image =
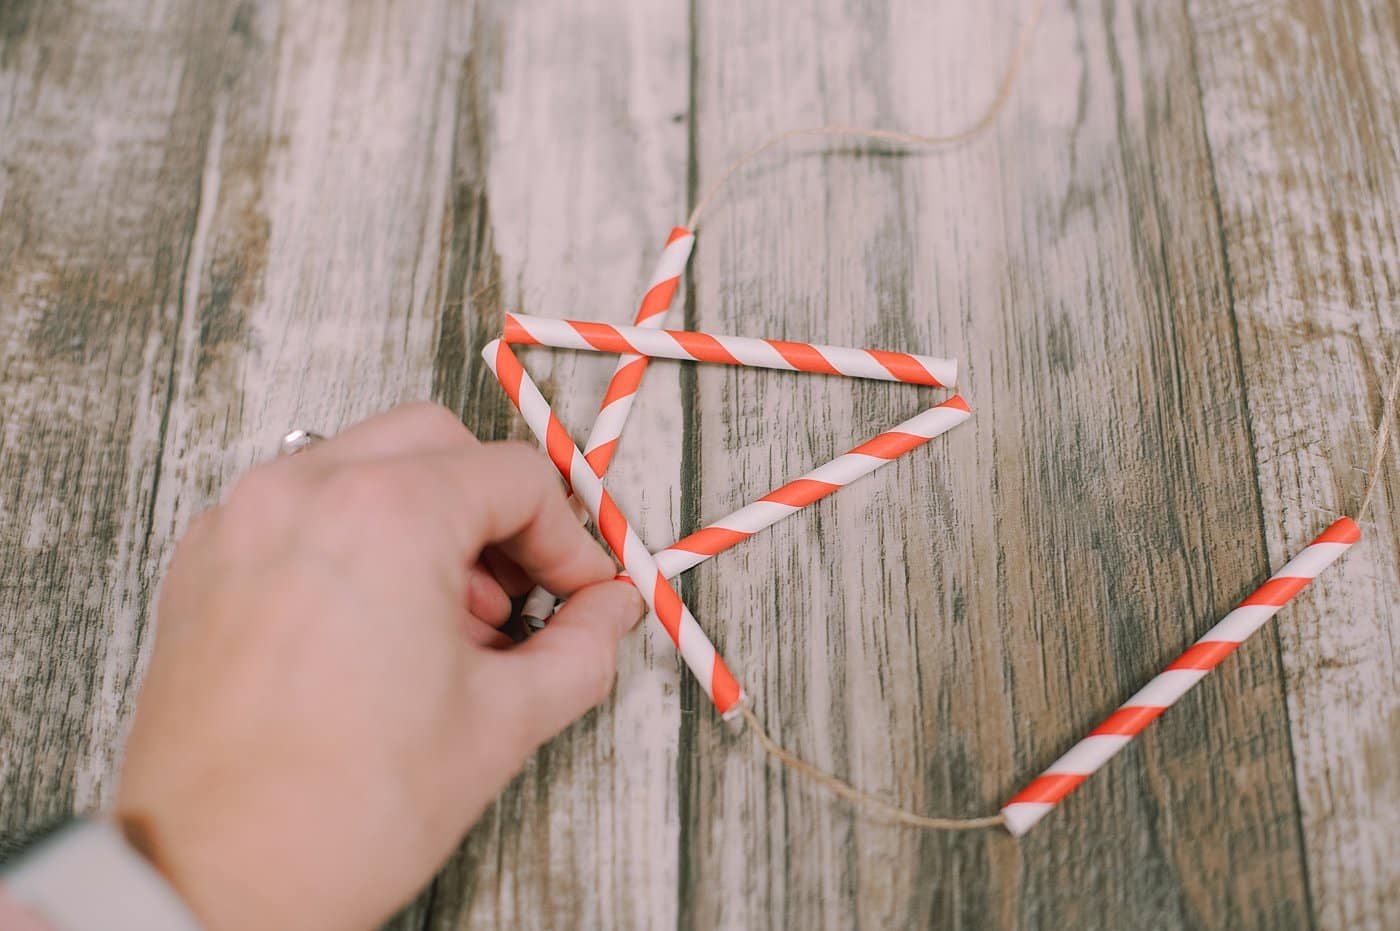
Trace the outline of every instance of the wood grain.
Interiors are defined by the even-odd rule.
[[[482,345],[499,334],[503,309],[520,308],[630,322],[669,228],[683,217],[686,167],[687,16],[681,4],[589,0],[577,3],[501,2],[480,6],[471,63],[462,83],[458,140],[462,233],[449,258],[452,270],[474,268],[453,313],[464,315],[466,348],[460,396],[465,420],[484,437],[529,436],[478,356]],[[680,671],[670,644],[650,631],[628,638],[619,661],[619,684],[614,697],[540,752],[482,821],[437,883],[432,928],[666,927],[676,925],[679,847],[676,778]],[[678,367],[652,366],[607,483],[644,537],[661,545],[675,539],[682,443]],[[595,355],[538,351],[520,355],[580,444],[587,434],[616,360]],[[531,700],[524,684],[517,701]]]
[[[1337,513],[1355,513],[1366,482],[1383,388],[1400,362],[1400,258],[1396,221],[1400,198],[1400,15],[1393,3],[1294,3],[1269,9],[1234,3],[1193,3],[1197,50],[1227,252],[1270,560],[1276,566]],[[1364,546],[1279,624],[1297,788],[1305,833],[1310,901],[1320,926],[1336,928],[1388,928],[1400,921],[1400,838],[1395,830],[1400,784],[1394,764],[1400,732],[1400,649],[1393,634],[1400,622],[1400,527],[1395,520],[1395,445],[1392,441],[1373,508],[1363,524]]]
[[[1127,4],[1050,4],[1009,107],[989,136],[943,153],[831,142],[793,144],[745,169],[703,218],[681,319],[695,328],[958,355],[975,417],[937,442],[685,576],[682,591],[786,746],[886,797],[929,814],[988,814],[1361,494],[1381,386],[1400,359],[1400,18],[1384,0]],[[29,3],[0,4],[0,714],[0,853],[43,822],[105,801],[149,641],[148,606],[180,529],[294,425],[331,430],[406,399],[436,397],[485,438],[525,435],[476,356],[506,309],[626,322],[668,229],[730,158],[782,128],[827,121],[935,132],[966,124],[990,97],[1027,4],[845,0],[714,2],[435,0]],[[1394,634],[1400,602],[1400,547],[1393,452],[1359,548],[1028,836],[923,834],[863,817],[760,759],[749,737],[724,728],[654,630],[626,643],[617,695],[538,754],[395,928],[1135,927],[1392,928],[1400,919],[1400,692]],[[655,363],[608,483],[650,544],[661,546],[944,396],[925,388]],[[612,360],[537,350],[523,358],[582,440]]]
[[[976,417],[941,443],[697,572],[694,608],[716,629],[767,720],[798,752],[916,809],[941,814],[985,814],[1132,691],[1267,572],[1234,339],[1204,129],[1191,61],[1170,53],[1190,38],[1182,12],[1090,4],[1049,12],[1017,97],[994,138],[942,155],[805,151],[755,167],[701,237],[694,318],[698,326],[861,345],[893,344],[959,355]],[[1262,635],[1020,845],[1000,835],[926,836],[864,820],[774,770],[758,770],[744,745],[698,714],[682,748],[694,747],[689,923],[696,927],[912,925],[1167,927],[1292,925],[1309,921],[1301,841],[1275,632]],[[1017,21],[1011,6],[962,17],[949,33],[953,10],[827,2],[794,17],[786,4],[709,6],[700,20],[697,131],[701,173],[783,125],[872,120],[934,132],[968,121],[994,85],[1005,55],[958,56],[958,48],[1004,49]],[[738,477],[763,487],[828,456],[836,446],[905,417],[924,399],[914,392],[753,372],[699,371],[693,443],[704,517],[733,504]]]
[[[168,424],[170,389],[185,295],[181,289],[198,206],[201,154],[213,117],[206,98],[219,77],[231,4],[6,4],[0,14],[0,316],[0,579],[0,695],[0,824],[5,835],[19,834],[68,811],[98,802],[134,678],[145,610],[158,572],[153,512]]]

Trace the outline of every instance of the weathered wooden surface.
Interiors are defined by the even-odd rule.
[[[683,590],[781,741],[902,804],[940,814],[987,814],[1360,494],[1383,384],[1400,357],[1400,13],[1384,0],[1128,4],[1051,2],[1007,111],[987,137],[948,152],[800,142],[744,170],[703,218],[682,319],[722,331],[927,349],[960,356],[975,417],[946,438],[688,575]],[[150,635],[145,611],[181,527],[294,424],[333,428],[404,399],[437,396],[483,436],[523,435],[475,358],[505,309],[627,320],[667,230],[729,158],[780,128],[826,121],[936,131],[968,122],[991,94],[1024,4],[546,1],[25,3],[0,3],[0,844],[105,797]],[[758,758],[749,740],[722,727],[655,635],[628,642],[616,698],[540,752],[399,927],[1394,927],[1400,920],[1399,536],[1393,451],[1361,547],[1027,837],[922,834],[858,816]],[[656,546],[911,414],[938,394],[905,386],[655,364],[609,482]],[[535,351],[525,358],[582,437],[612,361]]]

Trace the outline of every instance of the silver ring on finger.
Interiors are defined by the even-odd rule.
[[[314,445],[325,440],[323,435],[303,429],[295,429],[284,435],[279,446],[279,456],[292,456],[304,451]]]

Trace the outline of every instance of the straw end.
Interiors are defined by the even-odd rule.
[[[938,360],[938,365],[934,375],[941,387],[952,389],[956,387],[958,375],[958,363],[956,359]]]
[[[721,713],[721,718],[734,733],[740,733],[745,729],[746,719],[745,713],[750,707],[749,697],[746,692],[740,691],[738,698],[727,710]]]
[[[1004,826],[1011,835],[1019,838],[1025,834],[1049,812],[1053,805],[1047,803],[1025,802],[1013,802],[1006,805],[1001,811]]]
[[[954,409],[971,415],[971,408],[961,394],[957,394],[936,405],[936,407],[950,409]]]
[[[1361,536],[1360,526],[1350,517],[1344,516],[1333,523],[1322,532],[1313,542],[1318,543],[1338,543],[1351,544],[1357,542]]]

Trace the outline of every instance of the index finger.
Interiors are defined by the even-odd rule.
[[[494,546],[536,582],[557,595],[566,595],[581,587],[611,578],[617,573],[614,561],[578,520],[569,505],[559,475],[541,452],[523,443],[507,441],[436,454],[450,472],[449,477],[463,493],[464,521],[478,547]]]

